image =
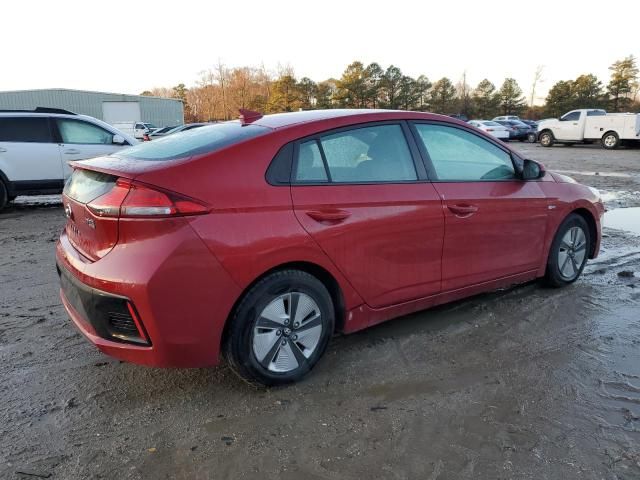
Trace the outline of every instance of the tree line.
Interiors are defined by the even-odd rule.
[[[243,108],[269,113],[314,109],[349,108],[382,108],[427,111],[444,114],[460,114],[472,118],[492,118],[497,115],[517,114],[531,118],[554,117],[574,108],[606,108],[610,111],[640,111],[639,93],[640,85],[636,60],[632,55],[616,62],[610,66],[611,78],[606,87],[594,74],[583,74],[573,80],[559,81],[550,89],[543,106],[534,105],[535,90],[541,78],[542,66],[537,68],[528,100],[515,79],[506,77],[499,87],[486,78],[473,87],[467,84],[466,73],[455,83],[446,76],[432,82],[425,74],[414,78],[403,73],[399,67],[392,65],[384,68],[376,62],[365,65],[358,60],[349,64],[338,79],[332,78],[318,82],[306,77],[297,79],[291,67],[280,68],[276,74],[269,73],[264,67],[249,67],[229,68],[220,63],[215,68],[202,72],[196,84],[190,88],[180,84],[172,88],[154,88],[141,94],[181,99],[184,104],[186,122],[237,119],[238,109]]]

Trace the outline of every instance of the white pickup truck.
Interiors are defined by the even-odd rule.
[[[558,119],[542,120],[538,125],[538,140],[542,146],[549,147],[556,143],[563,143],[569,145],[577,143],[590,143],[601,142],[604,149],[615,149],[623,143],[640,142],[640,114],[622,113],[609,113],[600,109],[581,109],[568,112]]]
[[[156,128],[152,124],[138,121],[134,122],[115,122],[111,124],[115,128],[139,140],[143,140],[145,134],[150,134]]]

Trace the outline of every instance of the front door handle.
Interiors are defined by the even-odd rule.
[[[64,150],[63,153],[71,155],[79,154],[81,153],[80,150],[76,149],[66,149],[68,150]]]
[[[465,217],[473,215],[474,213],[478,211],[478,207],[473,205],[465,204],[458,204],[454,205],[447,205],[448,209],[457,216],[461,216]]]
[[[307,211],[306,214],[311,218],[319,222],[338,223],[347,219],[351,214],[351,213],[345,210],[335,209],[329,209],[325,210],[315,210]]]

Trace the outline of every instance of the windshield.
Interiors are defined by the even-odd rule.
[[[233,121],[204,126],[162,137],[151,142],[145,142],[117,152],[114,156],[141,160],[160,161],[189,157],[195,155],[212,152],[220,149],[267,133],[270,129],[256,125],[243,125],[238,121]]]

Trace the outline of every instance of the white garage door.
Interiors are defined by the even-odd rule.
[[[141,120],[140,106],[139,102],[103,102],[103,120],[107,123],[112,124],[122,122],[135,122]]]

